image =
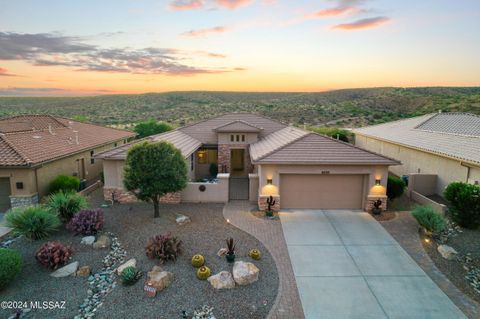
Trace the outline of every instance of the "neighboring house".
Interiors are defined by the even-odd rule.
[[[385,202],[386,184],[389,165],[399,165],[397,161],[328,137],[286,125],[259,115],[242,113],[233,113],[220,116],[168,132],[146,138],[146,140],[170,142],[181,151],[188,163],[190,183],[182,193],[172,194],[165,198],[167,202],[190,201],[227,201],[231,199],[249,199],[257,203],[261,209],[265,208],[267,199],[271,194],[276,200],[275,208],[337,208],[364,209],[371,206],[372,202],[378,198]],[[111,199],[113,194],[116,200],[126,202],[134,199],[123,187],[123,167],[129,148],[134,144],[129,144],[102,153],[96,156],[103,159],[105,180],[104,194],[106,199]],[[194,183],[199,179],[208,177],[210,164],[218,165],[218,184]]]
[[[391,172],[398,176],[414,174],[436,175],[434,189],[436,195],[441,195],[448,184],[454,181],[458,181],[478,184],[480,180],[480,116],[466,113],[436,113],[358,129],[354,130],[355,134],[355,142],[357,146],[394,158],[402,162],[402,165],[391,167]]]
[[[98,178],[102,170],[101,161],[93,158],[94,154],[128,142],[135,134],[131,132],[78,122],[67,119],[45,115],[22,115],[0,119],[0,212],[12,207],[38,203],[39,199],[48,193],[48,183],[58,175],[73,175],[88,181]]]

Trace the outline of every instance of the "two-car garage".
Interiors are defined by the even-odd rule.
[[[366,175],[354,174],[340,174],[336,175],[322,174],[280,174],[280,196],[282,208],[313,208],[336,209],[362,209],[363,205],[365,178]]]

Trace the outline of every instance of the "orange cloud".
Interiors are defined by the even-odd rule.
[[[362,19],[358,20],[350,23],[338,24],[332,27],[332,29],[349,30],[356,30],[372,28],[377,27],[383,24],[384,24],[390,20],[390,18],[383,16],[379,16],[381,17],[377,17]]]
[[[198,9],[202,8],[204,4],[204,0],[174,0],[169,4],[170,9],[175,10],[191,10]]]
[[[312,14],[311,17],[327,17],[343,15],[349,13],[356,11],[355,7],[350,7],[346,6],[348,7],[338,7],[320,10]]]
[[[1,68],[0,66],[0,76],[17,76],[14,74],[8,73],[8,70],[4,68]]]
[[[216,3],[220,6],[229,9],[233,10],[241,7],[249,5],[252,1],[253,0],[216,0]]]
[[[212,34],[216,34],[223,33],[230,31],[228,28],[221,26],[216,26],[218,27],[208,28],[206,29],[192,30],[182,33],[181,35],[185,37],[192,37],[197,38],[202,37],[206,37]]]

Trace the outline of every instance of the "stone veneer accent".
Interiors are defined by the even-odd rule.
[[[266,210],[268,207],[267,200],[269,197],[270,196],[262,195],[258,197],[258,204],[259,210]],[[274,211],[279,211],[280,209],[280,196],[278,195],[272,195],[275,201],[275,205],[272,207]]]
[[[381,208],[383,212],[384,211],[387,209],[387,196],[385,195],[369,195],[367,198],[365,210],[368,212],[370,212],[371,211],[373,207],[373,203],[377,200],[381,200],[382,202]]]
[[[35,205],[39,203],[39,198],[37,193],[31,195],[14,196],[10,196],[11,208],[21,207]]]
[[[114,193],[115,201],[121,203],[121,204],[126,203],[131,203],[139,201],[134,194],[123,189],[117,188],[110,188],[104,187],[103,191],[105,200],[110,201],[112,200],[112,193]],[[181,195],[180,191],[175,193],[171,193],[167,194],[160,199],[161,203],[173,204],[177,204],[181,202]]]
[[[231,149],[245,149],[245,167],[246,173],[251,173],[253,170],[253,165],[250,160],[249,148],[249,144],[218,144],[218,171],[221,173],[231,173]],[[223,167],[225,167],[227,171],[223,171]]]

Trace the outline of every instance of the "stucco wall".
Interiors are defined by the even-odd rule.
[[[37,192],[36,190],[36,186],[34,170],[26,168],[22,169],[10,169],[2,168],[0,171],[0,177],[4,177],[9,178],[10,182],[11,196],[28,196],[33,194]],[[16,182],[23,182],[23,189],[16,189]]]
[[[399,176],[404,175],[408,175],[413,173],[430,174],[435,174],[438,176],[436,188],[436,194],[441,195],[448,184],[454,181],[458,181],[474,183],[476,181],[480,181],[480,167],[474,167],[470,168],[470,178],[467,179],[469,168],[461,165],[460,161],[425,152],[386,142],[363,136],[357,134],[355,137],[355,144],[360,147],[394,158],[402,162],[402,165],[399,165],[390,167],[391,172]]]
[[[103,160],[104,180],[104,188],[117,188],[124,189],[123,180],[123,174],[124,160]]]
[[[326,165],[258,165],[259,185],[259,191],[258,189],[259,198],[270,195],[278,197],[280,193],[280,174],[323,174],[327,173],[331,175],[342,174],[346,174],[365,175],[364,184],[363,207],[368,207],[368,202],[375,198],[384,200],[386,192],[386,188],[388,173],[388,166],[356,166]],[[380,179],[381,185],[375,186],[375,179]],[[272,179],[272,185],[267,184],[267,179]]]
[[[187,184],[187,186],[181,193],[182,202],[216,202],[223,203],[228,202],[229,188],[229,174],[217,174],[218,183],[198,183],[192,182]],[[201,192],[199,188],[201,185],[205,185],[205,190]]]

